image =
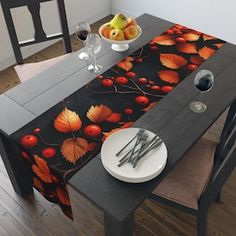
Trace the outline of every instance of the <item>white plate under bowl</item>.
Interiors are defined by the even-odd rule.
[[[166,164],[167,160],[167,150],[166,146],[163,142],[158,148],[154,149],[147,154],[140,160],[134,169],[131,163],[126,163],[119,167],[117,166],[121,157],[117,157],[116,153],[130,141],[135,135],[138,132],[139,128],[128,128],[126,129],[122,129],[110,135],[105,141],[102,146],[101,151],[101,157],[102,163],[107,172],[116,178],[122,181],[130,183],[140,183],[148,181],[154,178],[160,174],[164,168]],[[155,134],[147,130],[145,132],[149,135],[149,139],[154,138]],[[122,154],[119,156],[123,156],[123,152]]]

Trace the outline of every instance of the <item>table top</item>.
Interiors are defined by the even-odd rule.
[[[91,161],[76,174],[73,177],[69,182],[70,186],[84,195],[99,207],[120,220],[125,219],[153,190],[158,184],[174,167],[184,154],[199,138],[217,118],[231,103],[235,98],[236,85],[234,77],[236,73],[236,46],[227,43],[213,56],[200,66],[197,71],[192,73],[170,93],[161,100],[158,105],[144,115],[136,122],[134,126],[144,128],[159,134],[164,140],[168,148],[168,162],[166,168],[159,177],[147,183],[139,184],[126,184],[114,179],[106,172],[101,163],[100,156],[98,156]],[[10,135],[34,119],[66,97],[74,92],[93,79],[95,75],[87,71],[87,63],[77,60],[77,53],[73,53],[61,62],[36,76],[30,80],[8,91],[0,96],[1,117],[0,118],[0,130]],[[98,62],[104,66],[103,71],[105,71],[122,59],[130,54],[152,39],[155,36],[162,33],[175,24],[147,14],[145,14],[136,19],[144,31],[140,38],[130,45],[130,49],[122,53],[118,53],[111,50],[110,44],[103,42],[103,49],[98,55]],[[193,85],[193,80],[198,70],[207,69],[212,71],[215,76],[215,81],[214,88],[203,96],[203,101],[206,100],[208,105],[208,110],[203,114],[196,114],[190,111],[187,104],[196,99],[198,94]]]

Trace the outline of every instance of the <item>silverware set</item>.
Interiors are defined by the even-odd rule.
[[[132,167],[135,168],[140,160],[147,154],[154,149],[160,146],[163,142],[161,138],[160,138],[156,135],[151,139],[149,141],[149,136],[145,130],[141,129],[140,129],[130,141],[120,150],[116,153],[116,156],[121,158],[120,159],[118,164],[118,168],[119,167],[126,163],[130,163],[134,166]],[[123,153],[126,152],[123,156],[120,155]]]

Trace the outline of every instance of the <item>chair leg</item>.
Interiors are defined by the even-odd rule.
[[[221,197],[221,190],[217,195],[215,199],[216,202],[220,204],[222,204]]]
[[[206,210],[204,211],[199,211],[198,215],[197,216],[197,236],[207,236],[207,221],[208,215],[207,217],[208,211]]]

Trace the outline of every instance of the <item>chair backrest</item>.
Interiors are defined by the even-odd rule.
[[[63,38],[64,42],[65,52],[69,53],[72,51],[66,15],[64,0],[56,0],[58,5],[60,19],[61,27],[62,32],[55,34],[47,36],[43,29],[42,23],[40,15],[40,3],[50,1],[52,0],[0,0],[2,6],[3,12],[5,19],[11,42],[16,60],[17,64],[23,64],[23,59],[20,48],[26,46],[41,42],[59,38]],[[35,31],[35,35],[34,39],[26,40],[28,41],[19,42],[11,13],[12,8],[22,7],[23,6],[27,6],[32,16]]]
[[[223,130],[221,135],[219,144],[217,146],[215,154],[215,162],[214,167],[211,178],[207,187],[205,191],[202,195],[199,201],[200,206],[203,205],[208,205],[216,196],[220,191],[226,181],[233,171],[236,166],[236,99],[232,104],[229,110],[225,123]]]

